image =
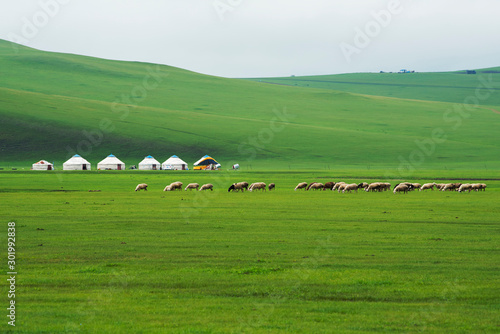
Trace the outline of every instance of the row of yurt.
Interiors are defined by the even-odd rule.
[[[177,156],[173,155],[164,162],[162,164],[157,160],[150,155],[146,156],[139,164],[139,170],[156,170],[160,169],[165,170],[188,170],[188,164]]]
[[[173,155],[161,164],[160,162],[150,155],[147,155],[139,164],[139,170],[188,170],[188,164],[177,156]],[[77,154],[63,163],[63,170],[91,170],[91,164],[85,159]],[[97,164],[97,170],[125,170],[125,164],[115,156],[111,154]],[[194,164],[194,170],[213,169],[217,169],[221,166],[216,160],[206,155]],[[53,164],[44,160],[42,160],[32,165],[32,170],[53,170],[54,168]]]

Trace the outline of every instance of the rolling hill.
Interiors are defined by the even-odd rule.
[[[378,96],[354,94],[325,83],[307,87],[289,86],[290,82],[276,85],[248,80],[223,78],[204,75],[173,67],[146,63],[115,61],[75,55],[39,51],[0,40],[0,166],[28,166],[41,158],[55,162],[56,168],[72,154],[79,153],[95,164],[111,152],[129,164],[136,164],[148,153],[162,161],[175,153],[191,164],[204,154],[210,154],[226,166],[237,161],[244,168],[264,169],[335,168],[342,167],[396,169],[409,162],[415,168],[499,168],[497,124],[499,120],[498,81],[493,80],[497,87],[477,107],[455,103],[466,84],[470,93],[481,76],[489,80],[486,73],[469,76],[450,73],[430,74],[426,82],[433,82],[430,76],[436,76],[436,87],[427,89],[440,99],[427,98],[423,92],[394,97],[374,91]],[[385,91],[406,89],[398,86],[372,85]],[[463,78],[470,80],[463,84],[451,78]],[[456,85],[457,89],[440,87]]]
[[[318,88],[362,94],[420,100],[459,103],[470,103],[482,105],[491,105],[500,106],[500,67],[475,70],[476,74],[466,74],[466,71],[427,73],[357,73],[330,75],[268,78],[254,78],[249,80],[268,83],[309,88]],[[479,99],[473,99],[476,95],[476,89],[483,89],[490,94],[480,94]]]

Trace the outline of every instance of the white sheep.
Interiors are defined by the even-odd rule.
[[[250,192],[254,190],[262,190],[266,191],[266,184],[263,182],[256,182],[258,183],[253,183],[249,188],[249,190]]]
[[[185,189],[185,191],[194,189],[198,190],[199,186],[199,184],[197,183],[191,183],[187,185]]]
[[[318,182],[311,184],[309,187],[310,190],[322,190],[324,188],[324,184],[322,183],[316,183]]]
[[[354,183],[353,184],[349,184],[344,187],[342,191],[342,193],[354,191],[357,192],[358,188],[358,184]]]
[[[338,190],[339,187],[346,184],[347,183],[340,181],[342,182],[337,182],[332,189],[332,191]]]
[[[470,184],[466,183],[468,184],[463,184],[458,188],[458,192],[463,192],[468,191],[470,194],[470,192],[472,189],[472,184]]]
[[[204,184],[204,186],[203,184],[199,190],[200,191],[209,190],[213,191],[213,184]]]
[[[147,189],[148,185],[144,183],[140,183],[142,184],[138,184],[136,188],[135,187],[135,191],[139,191],[143,189],[143,190],[147,191]]]
[[[244,186],[242,183],[234,183],[228,188],[228,192],[234,191],[232,192],[237,192],[239,191],[244,192],[245,187]]]
[[[395,194],[400,192],[407,193],[409,191],[410,187],[407,185],[403,183],[401,183],[394,188],[393,193]]]
[[[431,189],[433,192],[433,190],[435,186],[437,187],[436,183],[427,183],[423,185],[422,185],[419,190],[420,191]]]
[[[164,188],[164,191],[171,191],[178,190],[182,190],[182,187],[183,183],[181,182],[174,182]]]
[[[365,186],[365,191],[368,192],[380,191],[382,184],[381,182],[376,182],[369,184],[366,188]]]
[[[297,191],[295,190],[301,189],[305,189],[307,186],[308,185],[307,182],[302,182],[300,183],[296,186],[294,190]]]

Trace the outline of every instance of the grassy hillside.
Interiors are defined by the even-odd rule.
[[[254,78],[249,80],[261,82],[310,88],[319,88],[363,94],[411,99],[460,103],[476,103],[480,105],[491,105],[500,106],[500,67],[476,70],[476,74],[465,74],[465,71],[434,73],[357,73],[333,75],[268,78]],[[480,91],[479,99],[475,101],[476,91],[479,87]]]
[[[488,109],[478,108],[454,110],[455,104],[358,95],[329,89],[292,87],[202,75],[173,67],[142,63],[113,61],[73,55],[44,52],[19,46],[16,52],[9,42],[0,41],[0,166],[29,166],[33,161],[44,159],[55,162],[57,168],[72,154],[79,153],[95,164],[111,152],[129,164],[136,164],[148,153],[162,161],[174,153],[191,164],[204,154],[212,155],[225,165],[237,162],[244,168],[336,168],[345,166],[368,168],[400,168],[403,160],[413,161],[411,168],[498,168],[500,164],[497,143],[497,126],[500,115]],[[433,138],[433,131],[441,136]],[[490,108],[500,105],[492,102]]]

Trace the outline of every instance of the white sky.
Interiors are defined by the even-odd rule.
[[[206,74],[229,77],[255,77],[323,74],[354,72],[397,71],[402,68],[420,71],[440,71],[500,66],[500,18],[500,0],[251,0],[22,0],[1,0],[0,5],[0,39],[18,41],[30,47],[44,50],[79,54],[111,59],[152,62],[179,67]],[[380,24],[372,13],[384,13],[389,15],[379,14]]]

